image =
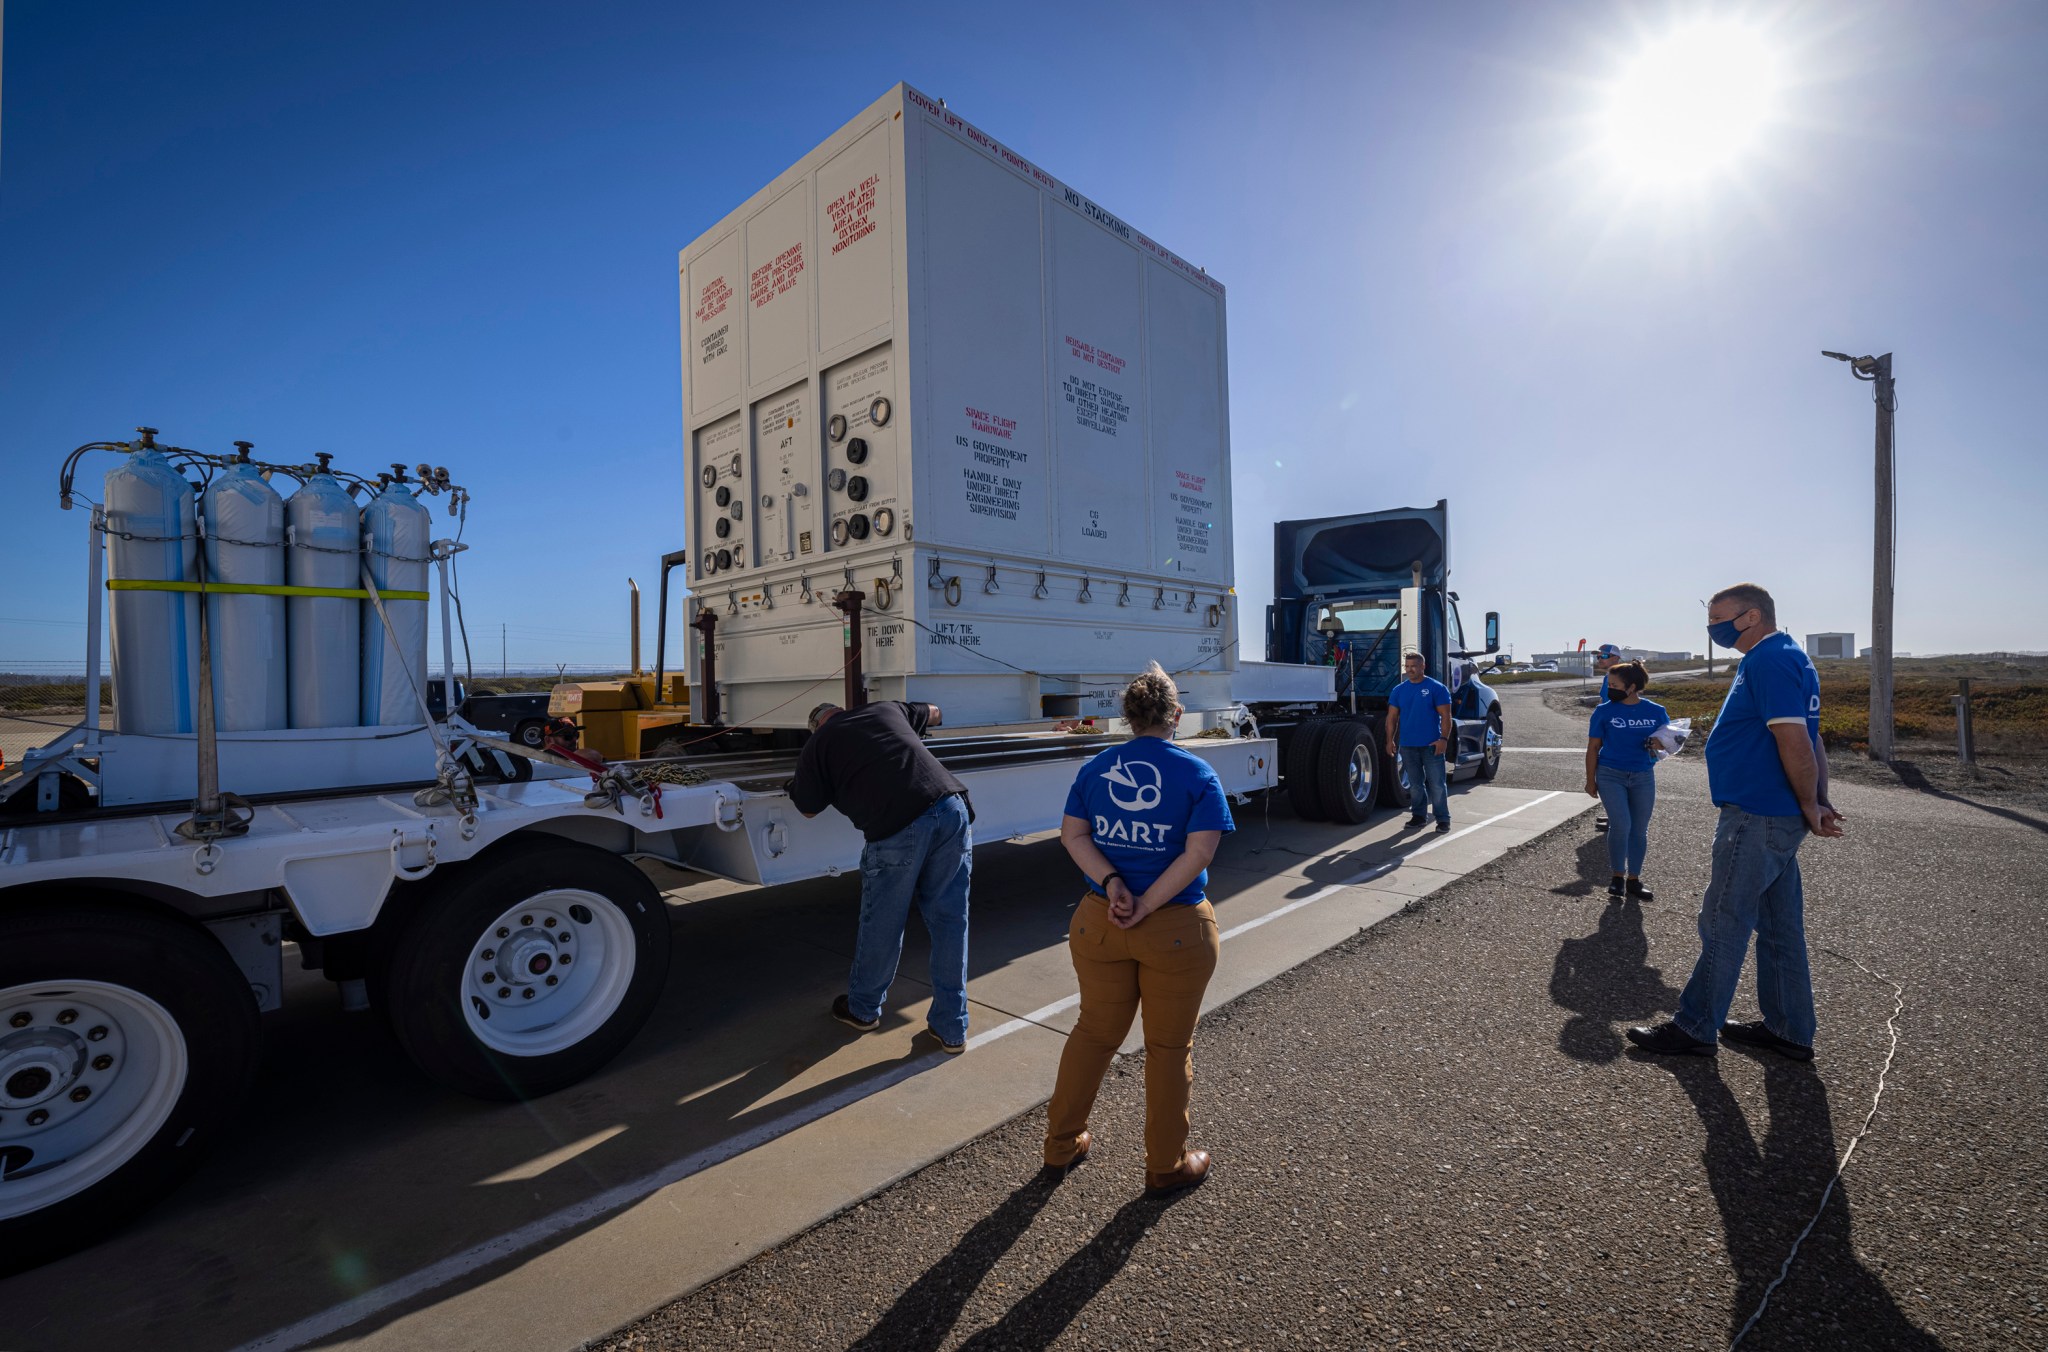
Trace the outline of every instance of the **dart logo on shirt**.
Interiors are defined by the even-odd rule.
[[[1141,761],[1126,763],[1119,758],[1102,777],[1110,783],[1109,794],[1113,803],[1126,811],[1135,812],[1148,811],[1159,806],[1162,799],[1162,774],[1157,766]],[[1130,791],[1128,798],[1119,792],[1119,788]]]

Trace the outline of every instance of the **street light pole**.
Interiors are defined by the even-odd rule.
[[[1876,409],[1873,609],[1870,672],[1869,747],[1871,758],[1888,763],[1895,759],[1893,700],[1893,632],[1895,561],[1895,498],[1894,421],[1896,401],[1891,354],[1853,358],[1841,353],[1826,352],[1822,354],[1849,363],[1855,379],[1873,384]]]

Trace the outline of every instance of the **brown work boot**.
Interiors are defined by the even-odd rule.
[[[1048,1161],[1046,1167],[1064,1174],[1085,1162],[1092,1144],[1092,1137],[1090,1131],[1084,1130],[1077,1134],[1075,1153],[1063,1164],[1054,1164]]]
[[[1148,1194],[1157,1197],[1169,1195],[1198,1186],[1206,1180],[1210,1169],[1210,1156],[1206,1150],[1189,1150],[1184,1152],[1180,1164],[1175,1170],[1164,1173],[1146,1173],[1146,1189]]]

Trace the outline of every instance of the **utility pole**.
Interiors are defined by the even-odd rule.
[[[501,679],[509,674],[509,665],[507,655],[506,625],[501,621]]]
[[[1870,670],[1869,749],[1872,759],[1888,763],[1895,759],[1894,727],[1893,632],[1895,566],[1895,509],[1894,420],[1896,400],[1891,353],[1853,358],[1841,353],[1826,352],[1822,355],[1849,363],[1855,379],[1872,384],[1876,413],[1873,608]]]

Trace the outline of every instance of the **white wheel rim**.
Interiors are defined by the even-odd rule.
[[[92,1187],[129,1161],[163,1128],[184,1089],[190,1069],[185,1038],[174,1018],[157,1002],[129,988],[94,981],[49,981],[0,989],[0,1220],[34,1213]]]
[[[472,947],[459,996],[470,1032],[487,1047],[506,1056],[539,1057],[572,1048],[596,1033],[618,1009],[631,982],[638,961],[632,926],[620,908],[600,894],[578,889],[555,889],[538,893],[497,917]]]

